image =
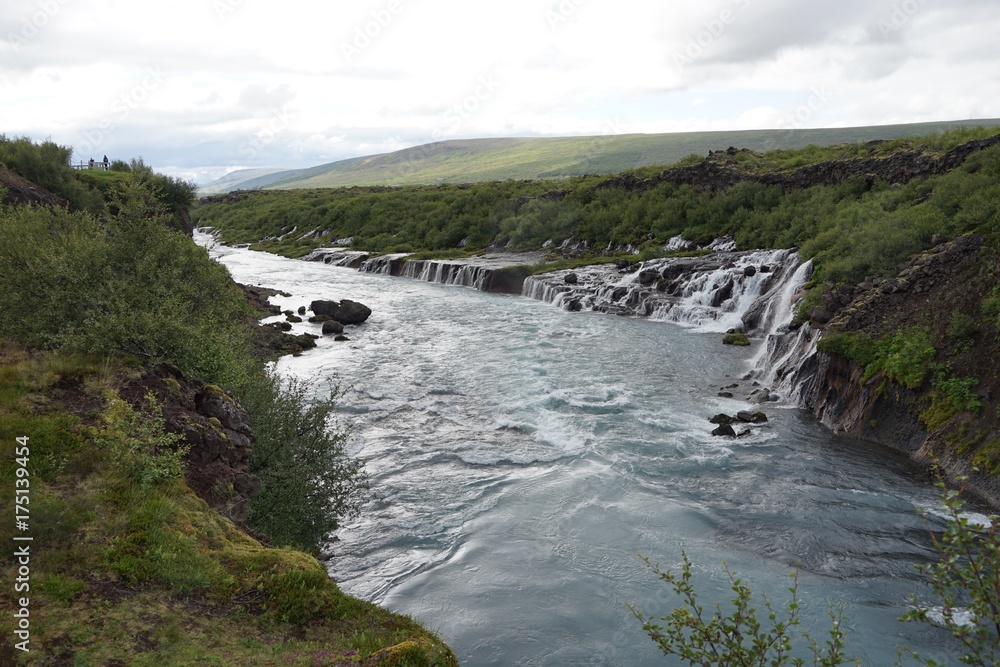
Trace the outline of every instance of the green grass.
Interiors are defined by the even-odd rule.
[[[317,560],[300,551],[267,547],[246,534],[192,493],[175,469],[173,476],[144,484],[133,468],[116,461],[109,440],[145,437],[149,442],[168,443],[155,417],[138,426],[113,395],[131,369],[125,364],[56,352],[32,352],[0,339],[0,372],[4,380],[0,401],[0,479],[11,489],[14,476],[14,437],[29,435],[31,476],[32,586],[31,592],[32,652],[17,655],[0,651],[0,663],[15,665],[150,665],[300,666],[352,664],[382,656],[378,664],[456,665],[448,647],[412,620],[343,594]],[[14,564],[10,558],[0,561],[0,576],[13,582]],[[0,605],[15,607],[13,587],[0,591]],[[0,632],[9,637],[13,629],[13,616],[0,618]],[[13,515],[11,495],[0,499],[0,511]],[[10,522],[0,529],[0,538],[10,543]],[[147,457],[137,463],[155,467],[157,460]],[[60,459],[65,465],[46,465],[46,459]],[[70,414],[72,405],[86,415]]]
[[[861,143],[942,132],[967,125],[1000,126],[1000,119],[844,128],[789,130],[759,130],[657,134],[612,134],[600,136],[540,138],[499,138],[444,141],[385,154],[349,159],[304,169],[285,171],[237,182],[227,189],[336,187],[366,185],[402,185],[481,182],[501,180],[556,179],[587,174],[611,174],[647,166],[675,164],[693,153],[703,156],[710,150],[722,150],[732,146],[759,151]],[[807,151],[788,158],[783,164],[787,167],[806,165],[810,158]]]

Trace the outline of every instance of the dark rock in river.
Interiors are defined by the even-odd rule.
[[[640,285],[650,285],[660,279],[660,271],[656,269],[645,269],[639,272],[638,278]]]
[[[709,419],[710,423],[722,425],[727,425],[737,421],[737,419],[723,413],[721,413]]]
[[[768,419],[764,412],[757,411],[739,411],[737,415],[738,421],[749,423],[764,423],[768,421]]]
[[[568,273],[564,278],[564,282],[567,284],[577,284],[579,279],[577,273]]]
[[[344,325],[335,320],[328,320],[322,324],[322,334],[342,334],[344,331]]]
[[[736,433],[732,426],[728,424],[724,424],[719,426],[710,433],[714,436],[719,436],[736,437]]]
[[[303,315],[305,314],[307,310],[305,306],[300,306],[297,311],[299,315]]]
[[[345,299],[338,302],[321,300],[314,301],[309,305],[313,312],[318,316],[324,315],[343,324],[360,324],[366,321],[371,314],[371,309],[361,303]]]

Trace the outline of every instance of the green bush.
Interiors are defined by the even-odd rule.
[[[261,479],[261,493],[247,503],[247,522],[255,529],[268,536],[275,544],[312,550],[345,519],[355,517],[368,496],[369,483],[361,461],[347,455],[347,433],[331,422],[335,407],[335,394],[310,400],[307,386],[296,380],[283,381],[275,375],[259,375],[240,392],[241,401],[251,416],[256,441],[250,471]]]
[[[976,414],[982,406],[982,402],[974,390],[979,384],[979,379],[971,376],[961,378],[957,377],[950,377],[942,371],[936,378],[931,394],[931,405],[921,413],[920,418],[930,430],[936,430],[945,424],[961,412],[970,412]]]
[[[728,333],[723,336],[722,344],[741,346],[748,346],[751,344],[749,338],[743,333]]]
[[[964,652],[960,660],[962,664],[988,666],[1000,665],[1000,536],[997,517],[991,517],[988,526],[975,523],[964,513],[965,503],[958,490],[948,490],[941,482],[942,500],[946,510],[947,524],[942,532],[931,532],[938,559],[933,564],[917,566],[934,598],[929,604],[913,596],[913,607],[900,620],[943,626],[960,642]],[[933,660],[923,660],[910,650],[906,652],[930,667],[943,667]]]
[[[184,439],[183,435],[169,433],[164,430],[164,421],[160,407],[152,394],[147,394],[146,412],[137,412],[125,401],[117,398],[111,399],[104,415],[106,425],[99,433],[97,443],[107,449],[115,476],[126,483],[146,488],[177,480],[182,477],[184,468],[183,460],[189,448],[179,445]]]
[[[726,567],[734,596],[731,600],[732,610],[725,611],[720,604],[709,616],[699,603],[697,593],[692,582],[691,563],[684,551],[680,574],[661,570],[644,559],[647,565],[681,599],[682,605],[660,619],[665,625],[660,624],[631,605],[630,609],[652,640],[666,656],[675,656],[695,667],[734,667],[803,665],[802,659],[791,657],[796,645],[791,631],[800,624],[796,576],[792,574],[791,599],[781,613],[766,596],[762,596],[763,611],[759,612],[752,602],[753,594],[749,587]],[[853,662],[844,652],[845,632],[841,629],[842,612],[831,608],[830,613],[832,624],[827,641],[822,645],[803,631],[802,636],[813,656],[813,665],[831,667]]]
[[[61,348],[78,352],[104,354],[123,352],[153,361],[164,360],[213,382],[233,382],[248,373],[250,329],[254,315],[224,267],[213,261],[184,234],[171,230],[157,200],[147,188],[132,183],[115,203],[116,213],[108,217],[39,208],[0,207],[0,309],[15,316],[0,319],[0,334],[36,348]]]
[[[909,329],[899,330],[893,336],[876,342],[874,369],[882,372],[888,377],[910,389],[916,389],[920,387],[936,354],[929,331],[918,326]],[[872,371],[866,371],[866,375],[870,375]]]

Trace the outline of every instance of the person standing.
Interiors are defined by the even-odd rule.
[[[108,157],[105,153],[103,160],[103,167],[105,171],[109,170],[110,164],[110,162]]]

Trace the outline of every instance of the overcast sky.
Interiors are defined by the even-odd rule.
[[[0,132],[73,146],[75,159],[142,157],[158,170],[204,183],[237,167],[303,167],[451,138],[581,135],[801,127],[827,127],[1000,117],[1000,0],[592,0],[476,2],[472,0],[285,0],[4,0],[0,15]]]

